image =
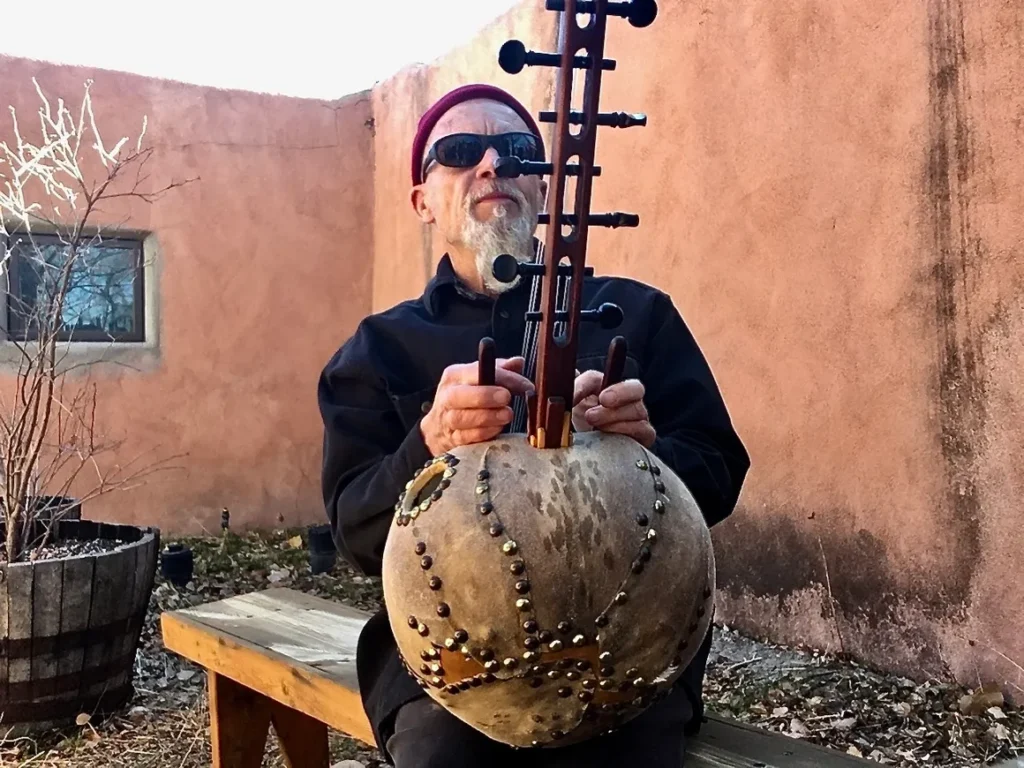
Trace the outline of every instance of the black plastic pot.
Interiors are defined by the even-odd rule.
[[[172,543],[165,548],[161,554],[161,574],[168,581],[178,587],[185,587],[192,578],[194,562],[193,551],[179,543]]]
[[[337,552],[329,524],[312,526],[308,527],[309,555],[310,568],[313,575],[330,572],[336,563]]]

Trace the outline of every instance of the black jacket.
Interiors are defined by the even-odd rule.
[[[430,457],[417,424],[429,407],[438,381],[446,365],[475,361],[480,338],[491,335],[499,358],[521,354],[529,290],[528,281],[495,299],[474,295],[458,280],[448,256],[444,256],[422,296],[366,318],[325,366],[318,384],[318,401],[324,424],[322,490],[339,553],[365,575],[381,576],[383,550],[399,492]],[[618,329],[604,330],[596,323],[581,323],[576,368],[603,370],[609,343],[615,335],[625,336],[629,347],[625,376],[642,380],[649,417],[658,435],[652,451],[686,483],[711,526],[731,514],[750,463],[748,455],[733,426],[711,372],[690,331],[665,293],[633,280],[616,277],[587,277],[583,292],[583,308],[595,308],[607,300],[621,306],[625,317]],[[382,611],[370,620],[360,637],[357,662],[361,695],[380,747],[384,746],[390,719],[401,704],[424,693],[400,664],[386,614]],[[698,705],[710,633],[704,650],[685,681]]]

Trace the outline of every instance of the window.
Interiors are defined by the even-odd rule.
[[[140,342],[145,340],[143,242],[128,238],[92,238],[81,243],[70,276],[65,275],[69,246],[57,235],[12,234],[7,238],[6,249],[9,253],[9,282],[7,300],[7,336],[25,341],[36,339],[38,332],[37,314],[50,304],[62,281],[66,280],[67,284],[58,339],[62,341]]]

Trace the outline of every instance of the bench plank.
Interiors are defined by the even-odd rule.
[[[164,645],[170,650],[206,668],[214,681],[217,674],[369,745],[376,746],[359,694],[355,658],[359,633],[370,615],[347,606],[291,589],[277,588],[161,614]],[[699,735],[688,746],[687,768],[864,768],[872,762],[710,714]],[[300,719],[303,729],[311,726]]]

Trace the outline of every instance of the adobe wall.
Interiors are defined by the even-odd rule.
[[[230,509],[234,528],[325,521],[319,486],[322,429],[316,406],[317,374],[330,355],[370,309],[373,239],[371,226],[373,149],[368,94],[356,94],[333,103],[194,86],[118,73],[0,57],[0,134],[10,136],[9,103],[17,108],[23,130],[34,129],[39,102],[31,81],[34,76],[55,104],[59,96],[78,108],[86,79],[94,79],[92,93],[103,137],[137,136],[144,115],[148,118],[146,145],[155,149],[146,169],[154,188],[186,178],[198,179],[150,204],[107,207],[106,220],[153,233],[157,246],[157,349],[137,356],[135,369],[106,365],[92,372],[99,389],[98,422],[109,439],[125,442],[109,459],[123,463],[141,457],[139,467],[159,458],[175,457],[140,487],[108,495],[88,505],[89,516],[161,526],[166,533],[218,531],[221,507]],[[9,392],[11,377],[5,374],[0,381]]]
[[[1024,66],[1018,53],[1024,20],[1011,2],[802,0],[761,2],[715,6],[663,2],[656,26],[643,31],[613,23],[608,47],[619,68],[604,78],[603,109],[648,112],[649,128],[601,133],[594,210],[632,210],[643,217],[640,230],[593,233],[592,262],[599,272],[625,274],[657,285],[671,293],[707,353],[754,463],[736,515],[715,530],[720,574],[719,610],[722,620],[777,639],[839,649],[914,675],[955,673],[961,680],[996,679],[1019,694],[1024,659],[1021,503],[1024,475],[1022,447],[1024,282],[1024,163]],[[513,35],[535,49],[552,50],[554,29],[539,2],[524,2],[472,43],[433,65],[404,72],[373,90],[377,159],[374,310],[418,294],[440,255],[439,245],[421,232],[408,205],[408,149],[418,114],[448,87],[469,80],[490,80],[511,88],[534,110],[551,107],[550,79],[542,72],[514,78],[496,72],[496,48]]]

